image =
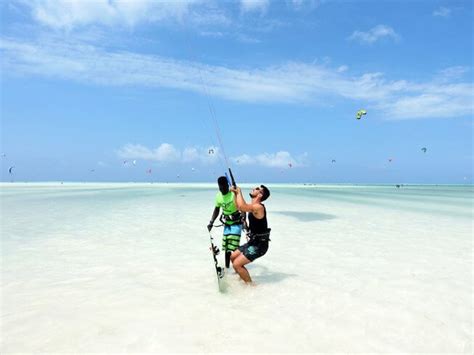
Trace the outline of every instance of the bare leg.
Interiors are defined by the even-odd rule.
[[[233,261],[233,265],[234,269],[239,275],[243,281],[247,283],[251,283],[252,281],[247,269],[243,266],[251,262],[242,254],[239,254]]]
[[[233,265],[235,259],[240,255],[241,255],[241,254],[240,250],[236,249],[238,250],[233,251],[230,257],[230,259]],[[234,270],[235,272],[235,269]]]
[[[233,251],[231,255],[230,259],[232,262],[233,263],[236,258],[241,254],[240,250],[236,249],[238,250]]]

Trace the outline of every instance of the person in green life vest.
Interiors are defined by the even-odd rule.
[[[216,196],[215,203],[215,207],[210,221],[207,227],[208,231],[210,232],[216,219],[219,214],[221,207],[222,209],[220,220],[224,225],[223,238],[223,242],[222,247],[225,252],[225,264],[226,268],[230,268],[230,259],[231,253],[239,247],[243,224],[245,221],[246,217],[245,213],[239,212],[235,205],[233,193],[229,189],[229,184],[227,178],[224,176],[220,176],[217,181],[219,189],[219,191]]]

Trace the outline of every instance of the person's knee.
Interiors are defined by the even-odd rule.
[[[247,264],[244,260],[240,259],[232,265],[234,265],[234,268],[240,269],[245,268],[246,263]]]
[[[233,267],[236,272],[237,272],[242,269],[244,268],[242,264],[239,262],[235,263],[233,263]]]

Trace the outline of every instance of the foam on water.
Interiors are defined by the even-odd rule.
[[[219,294],[208,245],[209,237],[205,228],[212,211],[216,187],[212,184],[2,184],[1,189],[2,314],[1,352],[103,352],[407,352],[472,353],[472,187],[426,186],[328,186],[268,185],[273,192],[267,207],[272,236],[269,253],[248,267],[257,286],[244,286],[232,271],[226,276],[227,291]],[[214,238],[219,241],[221,230],[214,229]]]

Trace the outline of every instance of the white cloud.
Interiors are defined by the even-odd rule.
[[[405,95],[395,98],[393,102],[387,101],[378,104],[377,107],[388,113],[392,119],[407,119],[433,117],[452,117],[466,115],[472,115],[473,111],[474,94],[472,84],[453,84],[439,85],[435,83],[423,85],[416,94],[409,95]]]
[[[170,144],[164,143],[155,149],[149,148],[139,144],[127,144],[117,151],[117,156],[122,159],[136,159],[149,161],[190,163],[193,162],[203,165],[208,165],[215,164],[222,157],[218,147],[212,146],[206,148],[196,147],[185,147],[182,152]],[[309,156],[305,153],[295,158],[288,151],[280,151],[275,153],[264,153],[253,156],[245,154],[229,159],[236,164],[241,165],[255,165],[272,168],[294,168],[307,166]]]
[[[238,41],[243,43],[254,44],[261,43],[261,40],[258,39],[244,34],[242,33],[240,33],[235,36]]]
[[[224,36],[224,33],[219,31],[201,31],[200,34],[201,36],[206,37],[220,38]]]
[[[450,16],[451,14],[451,9],[442,6],[436,10],[433,11],[433,16],[438,17],[445,17],[445,18]]]
[[[242,154],[242,155],[235,157],[231,158],[232,161],[237,164],[245,165],[249,165],[254,164],[255,160],[250,156],[246,154]]]
[[[195,148],[185,148],[183,152],[183,161],[187,162],[194,161],[199,159],[199,153],[197,149]]]
[[[206,148],[194,147],[189,147],[184,149],[182,156],[184,162],[199,162],[203,164],[212,164],[218,161],[220,156],[220,152],[219,147],[211,146]]]
[[[391,27],[384,25],[378,25],[366,32],[358,31],[354,31],[351,36],[348,37],[349,40],[354,40],[358,41],[362,43],[371,44],[382,38],[390,38],[397,41],[400,37]]]
[[[14,0],[23,5],[22,11],[29,11],[33,19],[39,24],[54,30],[57,35],[82,36],[92,33],[108,33],[107,27],[111,27],[115,30],[129,29],[139,25],[144,25],[152,23],[164,26],[179,26],[191,28],[203,37],[229,37],[241,42],[254,44],[262,41],[255,36],[255,33],[269,33],[277,27],[288,26],[288,23],[273,19],[266,19],[262,18],[249,24],[242,17],[237,22],[231,17],[231,13],[227,7],[214,0],[53,0]],[[270,0],[243,0],[239,5],[242,12],[259,12],[264,15],[270,4]],[[37,27],[33,32],[38,32]]]
[[[319,6],[321,2],[321,0],[287,0],[287,4],[289,4],[293,9],[298,10],[309,9],[311,10]]]
[[[337,69],[337,72],[341,73],[346,71],[348,70],[348,66],[346,65],[341,65],[343,66],[339,66]]]
[[[265,13],[270,5],[270,1],[268,0],[240,0],[240,5],[242,13],[243,12],[258,12]]]
[[[203,0],[181,0],[177,1],[161,0],[41,0],[20,1],[25,5],[30,8],[33,18],[41,24],[57,29],[65,29],[69,30],[78,27],[94,24],[109,26],[134,26],[140,23],[155,22],[163,22],[172,20],[181,22],[185,19],[200,23],[225,23],[229,20],[221,13],[209,9],[205,12],[194,11],[194,5],[203,3]]]
[[[181,154],[173,145],[166,143],[162,143],[159,147],[155,149],[151,149],[146,147],[139,144],[128,144],[121,148],[119,150],[117,153],[120,158],[128,159],[132,159],[151,160],[163,162],[170,162],[177,161],[181,159]]]
[[[233,162],[240,165],[258,165],[266,167],[277,168],[285,168],[302,167],[306,166],[307,162],[307,155],[306,153],[301,156],[297,158],[292,157],[290,153],[286,151],[280,151],[276,153],[263,153],[255,156],[251,156],[247,154],[243,154],[239,156],[231,158]]]
[[[292,0],[290,1],[292,5],[296,8],[301,8],[305,2],[304,0]]]
[[[440,81],[447,82],[454,80],[460,79],[464,77],[464,75],[470,71],[470,68],[465,66],[452,66],[454,67],[449,67],[439,71],[439,75],[438,77]]]
[[[469,69],[464,67],[450,67],[439,73],[429,82],[412,82],[407,80],[387,81],[382,73],[367,73],[357,76],[351,76],[341,67],[333,69],[327,64],[310,64],[290,62],[275,66],[252,69],[244,68],[230,68],[176,60],[157,56],[138,54],[127,52],[109,52],[94,46],[71,42],[43,41],[39,43],[26,43],[0,38],[0,53],[2,57],[2,73],[10,75],[37,76],[82,82],[87,85],[159,87],[203,93],[207,90],[211,95],[226,99],[249,102],[326,103],[330,100],[350,99],[380,110],[387,117],[398,119],[430,117],[455,117],[471,114],[473,105],[473,85],[469,80],[461,81],[462,75]],[[429,110],[419,110],[415,102],[420,102],[420,108],[436,102]],[[201,78],[206,82],[204,87]]]
[[[233,24],[232,19],[222,10],[216,7],[213,7],[211,2],[208,6],[204,6],[208,3],[203,3],[201,7],[193,6],[188,8],[188,12],[185,17],[186,23],[189,24],[193,24],[197,26],[207,26],[211,25],[214,30],[216,25],[225,26],[229,26]]]
[[[169,143],[162,143],[157,149],[149,148],[139,144],[127,144],[117,151],[117,156],[123,159],[134,159],[164,162],[198,162],[202,164],[211,164],[216,163],[220,156],[220,152],[217,147],[211,146],[206,148],[196,147],[186,147],[182,152]]]

